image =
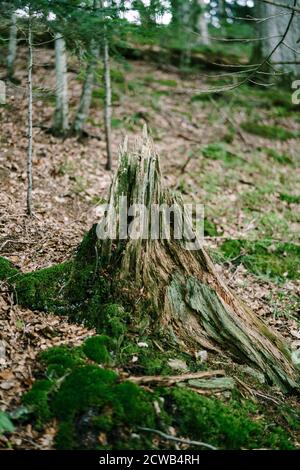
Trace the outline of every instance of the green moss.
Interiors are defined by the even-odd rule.
[[[299,279],[300,275],[299,271],[300,259],[300,246],[289,243],[274,243],[267,241],[254,242],[243,240],[227,240],[221,245],[221,250],[226,259],[236,264],[243,263],[245,267],[255,274],[260,275],[267,276],[273,279],[282,281],[286,279]]]
[[[284,417],[272,412],[272,418],[266,421],[261,409],[250,400],[241,399],[238,394],[226,404],[218,398],[209,398],[201,396],[183,387],[160,389],[150,392],[129,381],[120,382],[116,373],[111,370],[103,369],[98,366],[82,363],[85,359],[79,348],[56,347],[42,353],[40,357],[45,365],[61,364],[66,373],[57,380],[39,380],[34,383],[32,389],[23,397],[23,401],[31,410],[39,428],[50,419],[56,419],[58,426],[58,430],[55,441],[57,449],[140,449],[163,448],[162,444],[153,443],[151,435],[142,433],[139,426],[165,430],[168,426],[172,426],[177,430],[177,435],[207,442],[219,448],[233,449],[262,447],[280,449],[292,449],[288,435],[273,419],[273,415],[285,421],[289,427],[298,426],[298,419],[293,411],[293,416],[284,409]],[[107,444],[101,445],[98,439],[100,433],[105,433]],[[160,413],[156,415],[154,401],[159,405]],[[132,433],[138,433],[141,437],[137,440],[132,437]],[[108,337],[100,342],[110,342]]]
[[[100,102],[104,102],[105,96],[105,90],[102,88],[98,88],[100,89],[93,90],[92,95],[92,105],[96,107],[97,105],[98,107]],[[120,94],[115,91],[113,91],[112,94],[112,103],[115,103],[119,101],[120,99]]]
[[[59,427],[57,433],[55,437],[55,445],[58,450],[68,450],[72,449],[76,446],[75,435],[75,431],[74,422],[71,420],[67,421],[60,422]]]
[[[112,432],[111,439],[120,431],[123,439],[127,440],[131,438],[128,432],[132,427],[146,425],[151,426],[155,425],[155,414],[152,402],[153,398],[150,394],[131,382],[118,383],[118,375],[111,370],[103,369],[93,365],[82,365],[76,367],[64,377],[61,383],[55,387],[53,382],[42,380],[35,382],[31,391],[24,396],[24,403],[31,406],[34,410],[37,424],[44,423],[52,417],[56,418],[60,424],[56,438],[56,445],[58,449],[88,448],[91,444],[85,441],[90,434],[95,434],[96,438],[92,447],[96,449],[99,444],[97,437],[100,432]],[[57,351],[50,350],[46,359],[50,360],[50,356],[57,357]]]
[[[0,256],[0,281],[8,280],[17,276],[19,272],[8,259],[5,258]]]
[[[267,156],[272,158],[272,160],[273,160],[280,164],[284,165],[289,164],[287,165],[291,165],[293,164],[293,160],[291,156],[285,153],[279,153],[275,150],[267,147],[263,147],[262,149],[267,155]]]
[[[91,365],[85,365],[75,369],[73,372],[66,377],[52,401],[52,408],[55,416],[63,420],[69,419],[78,413],[83,412],[90,407],[99,406],[110,403],[113,398],[110,393],[111,386],[116,382],[117,376],[113,371],[102,369],[97,366]]]
[[[173,423],[179,430],[179,435],[188,436],[192,439],[204,441],[219,448],[232,449],[267,447],[282,449],[290,449],[294,447],[289,441],[288,434],[281,429],[276,429],[268,430],[265,422],[254,418],[259,418],[257,407],[251,401],[231,399],[228,404],[224,404],[221,400],[204,397],[183,388],[178,388],[166,392],[165,397],[168,401],[169,411],[175,418]]]
[[[122,84],[126,82],[125,76],[124,76],[123,72],[119,69],[111,69],[110,74],[111,74],[111,78],[112,82]]]
[[[220,233],[218,233],[216,224],[214,223],[210,220],[206,218],[204,220],[204,234],[205,236],[214,237],[220,235]]]
[[[265,125],[258,124],[255,122],[247,121],[249,122],[242,123],[241,127],[246,131],[250,133],[271,139],[275,139],[283,141],[299,137],[298,133],[290,131],[284,128],[279,126]]]
[[[300,204],[300,196],[291,195],[289,194],[281,193],[280,196],[280,200],[284,201],[290,204]]]
[[[204,156],[205,157],[214,160],[220,160],[224,162],[227,166],[231,166],[242,162],[242,159],[237,155],[228,150],[227,146],[223,143],[213,143],[215,144],[210,144],[201,150]]]
[[[95,336],[88,338],[85,342],[83,346],[83,351],[88,358],[100,364],[109,364],[111,358],[109,353],[107,347],[111,345],[112,341],[108,336],[100,335],[102,336]]]
[[[112,128],[119,128],[123,126],[124,125],[124,121],[122,119],[116,118],[112,118],[111,123]]]
[[[169,87],[175,87],[177,86],[177,82],[176,80],[168,79],[159,79],[161,80],[156,80],[156,83],[160,83],[158,84]]]
[[[54,386],[54,382],[45,378],[44,380],[39,380],[34,383],[30,391],[25,394],[22,399],[24,405],[28,407],[35,417],[37,426],[40,427],[46,423],[52,416],[48,401],[50,392],[52,391]]]
[[[47,311],[53,309],[64,302],[60,295],[67,283],[70,275],[72,263],[70,262],[65,262],[54,266],[18,276],[15,283],[15,290],[18,302],[33,309],[41,309]]]
[[[77,366],[83,364],[83,356],[80,348],[71,348],[67,346],[56,346],[40,353],[38,357],[42,364],[47,365],[47,376],[51,378],[55,378],[64,376],[68,372],[72,370]]]
[[[3,433],[8,432],[12,432],[14,431],[14,427],[9,417],[5,412],[0,410],[0,437]]]
[[[215,100],[219,100],[225,96],[224,93],[220,92],[214,92],[212,97],[212,94],[207,92],[203,92],[203,93],[196,94],[193,96],[192,96],[190,101],[192,102],[196,102],[201,101],[199,102],[205,101],[203,102],[211,101],[211,97],[212,98]]]
[[[122,306],[118,304],[108,304],[103,308],[102,315],[102,322],[105,333],[110,336],[114,338],[122,337],[126,331],[126,322],[128,318],[128,314],[127,314]]]

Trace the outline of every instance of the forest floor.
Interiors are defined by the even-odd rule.
[[[299,256],[300,208],[300,160],[299,149],[300,123],[299,114],[290,109],[285,95],[278,99],[278,93],[245,86],[232,92],[212,95],[212,100],[200,90],[222,85],[222,77],[213,72],[183,74],[175,70],[163,70],[144,62],[113,63],[113,152],[116,168],[118,148],[126,134],[132,141],[146,122],[150,129],[160,158],[165,185],[181,192],[186,200],[205,204],[206,242],[220,271],[230,286],[258,315],[284,335],[294,350],[300,348]],[[25,51],[20,51],[16,67],[21,86],[10,88],[6,106],[0,107],[1,125],[0,172],[1,189],[0,208],[0,253],[26,272],[60,262],[71,256],[85,233],[98,218],[97,205],[105,200],[113,174],[105,171],[105,146],[103,129],[102,88],[94,89],[91,115],[85,128],[93,137],[80,140],[72,137],[64,140],[49,135],[39,126],[50,126],[53,114],[53,91],[55,82],[53,52],[40,49],[35,51],[34,84],[34,157],[33,164],[34,186],[34,217],[28,218],[26,214],[26,120],[27,114],[25,90]],[[32,384],[36,367],[35,357],[42,350],[57,344],[79,344],[94,332],[82,326],[68,323],[66,318],[31,311],[14,304],[4,285],[0,289],[0,409],[10,410],[19,405],[21,396]],[[9,437],[0,437],[0,447],[52,449],[55,426],[38,433],[30,424],[19,428]],[[80,65],[74,59],[69,76],[71,115],[75,112],[81,90],[82,76]],[[226,240],[243,240],[232,245],[226,245]]]

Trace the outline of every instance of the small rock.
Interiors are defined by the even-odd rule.
[[[147,343],[145,342],[139,342],[136,344],[140,347],[144,348],[148,348],[149,347]]]
[[[202,350],[200,351],[196,351],[195,355],[196,359],[200,361],[201,363],[206,362],[208,358],[208,354],[206,350]]]
[[[188,367],[185,361],[178,359],[171,359],[168,361],[168,365],[173,369],[178,370],[182,370],[187,371],[188,369]]]

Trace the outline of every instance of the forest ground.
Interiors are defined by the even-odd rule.
[[[165,185],[180,191],[186,200],[205,204],[207,244],[212,252],[218,268],[230,286],[258,315],[284,335],[294,349],[300,348],[299,304],[300,282],[296,271],[289,272],[289,246],[298,241],[300,224],[299,171],[299,146],[300,124],[299,113],[292,112],[282,103],[275,102],[277,93],[245,86],[232,92],[212,95],[213,101],[198,92],[222,84],[222,78],[214,72],[202,71],[184,74],[174,69],[164,69],[145,62],[113,63],[112,75],[114,92],[113,121],[113,151],[116,167],[118,147],[126,134],[132,141],[146,121],[152,133],[161,162]],[[86,127],[87,132],[102,139],[86,138],[80,141],[76,138],[61,139],[51,136],[39,127],[34,127],[34,159],[33,163],[34,185],[34,218],[26,217],[26,98],[24,94],[26,51],[20,50],[16,67],[21,84],[1,109],[0,190],[0,255],[8,258],[25,272],[59,263],[73,254],[83,235],[97,219],[97,205],[106,198],[112,176],[105,168],[105,147],[103,127],[102,90],[95,89],[91,114]],[[58,344],[79,344],[94,332],[82,326],[68,323],[66,318],[31,311],[14,304],[2,285],[0,300],[0,333],[2,352],[0,356],[0,403],[2,409],[11,409],[20,403],[20,395],[32,385],[36,368],[35,357],[39,351]],[[34,126],[50,126],[53,113],[53,91],[55,80],[53,53],[39,48],[35,53],[34,84]],[[11,448],[28,448],[47,449],[53,446],[55,426],[39,433],[29,425],[18,428],[9,439]],[[71,114],[75,112],[81,90],[80,64],[73,59],[69,76]],[[227,251],[219,248],[225,240],[252,240],[252,256],[242,263],[247,247],[233,257],[226,258]],[[263,125],[268,136],[249,133],[249,123]],[[256,240],[268,244],[262,264],[254,260],[262,254],[256,248]],[[287,250],[276,256],[278,243],[286,243]],[[0,437],[0,446],[7,447],[7,437]],[[286,257],[287,271],[280,264]],[[287,135],[278,130],[278,126],[286,130]]]

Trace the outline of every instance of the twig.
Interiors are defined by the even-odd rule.
[[[235,376],[234,378],[250,395],[258,397],[258,398],[267,400],[277,405],[280,405],[282,402],[271,396],[267,394],[265,394],[254,389],[242,381],[242,380]]]
[[[248,142],[243,133],[239,125],[231,118],[229,116],[223,108],[218,106],[216,102],[212,97],[213,96],[209,96],[211,102],[215,107],[229,123],[236,131],[242,140],[247,146],[248,144]]]
[[[217,448],[209,444],[203,442],[190,440],[189,439],[179,438],[169,435],[159,430],[143,427],[138,427],[138,430],[139,429],[146,432],[154,433],[168,440],[177,442],[189,445],[198,446],[204,447],[211,450],[218,450]]]
[[[213,376],[225,376],[225,370],[216,370],[212,371],[204,371],[193,373],[189,373],[180,375],[170,376],[131,376],[126,379],[137,384],[149,384],[154,383],[162,385],[172,385],[176,383],[183,382],[192,379],[205,378]]]

